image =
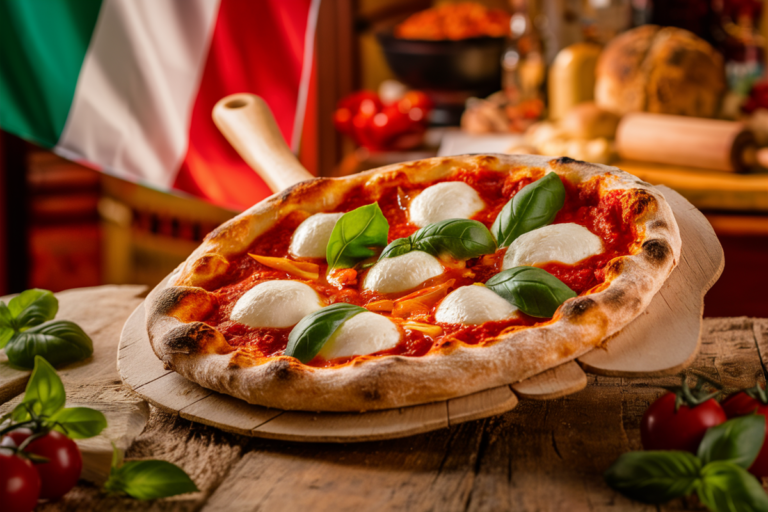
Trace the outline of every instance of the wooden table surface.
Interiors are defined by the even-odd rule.
[[[95,485],[83,481],[59,502],[41,504],[37,510],[185,510],[333,511],[394,510],[442,511],[465,510],[565,511],[596,510],[698,510],[695,500],[677,500],[659,508],[632,502],[606,487],[601,474],[621,453],[640,448],[639,422],[645,408],[664,391],[658,385],[674,383],[678,379],[622,379],[591,376],[587,389],[557,401],[522,401],[517,408],[504,415],[398,440],[353,444],[310,444],[283,442],[233,435],[151,409],[148,425],[127,450],[127,458],[159,458],[178,464],[189,473],[201,492],[152,502],[140,502],[125,498],[104,497]],[[728,387],[747,387],[765,379],[768,360],[768,320],[742,317],[705,319],[702,350],[693,367]],[[119,328],[141,299],[136,290],[110,286],[60,294],[62,317],[81,322],[98,347],[117,345]],[[100,328],[89,329],[85,317],[98,311]],[[63,379],[70,394],[71,380]]]

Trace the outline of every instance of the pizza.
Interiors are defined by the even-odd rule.
[[[148,333],[155,355],[170,369],[202,386],[259,405],[289,410],[360,411],[393,408],[444,400],[523,380],[609,343],[609,338],[643,312],[679,260],[681,241],[676,219],[662,194],[652,186],[617,168],[560,158],[525,155],[472,155],[429,159],[393,165],[342,178],[315,178],[271,196],[214,230],[182,265],[152,292],[145,303]]]

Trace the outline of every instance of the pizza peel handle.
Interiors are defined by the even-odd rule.
[[[299,162],[286,144],[269,108],[263,99],[253,94],[240,93],[225,97],[217,102],[213,109],[212,116],[215,124],[250,167],[258,173],[273,192],[279,192],[299,182],[314,178]]]

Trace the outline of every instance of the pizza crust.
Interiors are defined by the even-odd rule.
[[[516,382],[576,358],[598,346],[644,311],[680,258],[681,240],[679,230],[671,209],[661,193],[649,184],[614,167],[580,162],[564,157],[558,159],[529,155],[472,155],[430,159],[393,165],[344,178],[319,178],[298,184],[263,201],[216,229],[168,279],[154,290],[145,302],[148,332],[155,354],[171,369],[206,388],[241,398],[249,403],[289,410],[332,411],[359,411],[394,408],[449,399]],[[637,225],[639,236],[635,254],[614,259],[607,267],[605,282],[597,292],[567,300],[549,323],[532,327],[522,327],[481,346],[470,346],[454,340],[422,357],[388,356],[364,356],[333,368],[313,368],[290,357],[262,358],[229,345],[219,331],[197,320],[205,317],[215,303],[211,293],[228,268],[228,259],[244,253],[254,240],[291,212],[300,209],[310,214],[331,210],[341,203],[347,191],[360,184],[375,191],[387,186],[397,174],[404,173],[412,183],[424,183],[447,177],[456,170],[477,168],[520,173],[521,177],[551,171],[576,184],[600,179],[600,195],[616,190],[627,190],[622,199],[625,213]]]

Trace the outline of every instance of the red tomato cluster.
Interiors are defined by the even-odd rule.
[[[410,149],[420,144],[427,125],[427,116],[433,105],[431,101],[424,93],[417,91],[409,91],[400,99],[392,103],[385,105],[376,93],[369,91],[362,91],[353,94],[339,101],[333,116],[334,125],[339,132],[350,137],[359,145],[372,150],[401,149]]]
[[[708,428],[722,424],[729,419],[751,414],[764,415],[768,428],[768,397],[765,390],[757,386],[749,390],[741,391],[730,396],[720,404],[714,398],[712,394],[704,395],[700,392],[701,384],[694,390],[689,390],[684,380],[682,387],[664,395],[657,400],[645,411],[641,423],[641,440],[645,450],[683,450],[695,453]],[[758,478],[768,477],[768,429],[766,438],[756,460],[748,470]]]
[[[82,468],[82,456],[75,442],[60,432],[51,431],[29,442],[20,453],[13,449],[20,446],[33,434],[29,429],[16,429],[5,435],[0,450],[0,500],[3,512],[29,512],[36,506],[38,499],[59,499],[77,484]],[[48,462],[32,462],[26,454],[46,458]]]

